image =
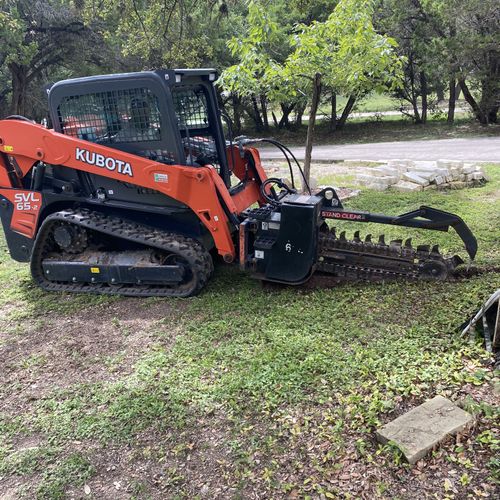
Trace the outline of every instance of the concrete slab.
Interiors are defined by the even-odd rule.
[[[404,172],[411,168],[412,168],[416,165],[413,161],[405,159],[392,159],[387,162],[387,165],[391,168],[395,168],[399,170],[400,172]]]
[[[421,186],[425,186],[429,184],[429,181],[410,171],[402,174],[403,180],[421,185]]]
[[[412,171],[408,173],[414,174],[420,177],[429,181],[430,182],[432,182],[438,174],[436,174],[436,172],[431,171],[411,170]]]
[[[397,191],[402,192],[410,192],[421,191],[423,188],[423,186],[410,182],[404,181],[400,181],[397,183],[392,185],[391,187]]]
[[[393,168],[386,166],[379,166],[381,167],[376,167],[372,169],[371,168],[370,174],[377,177],[384,177],[386,176],[397,177],[397,180],[399,180],[400,174],[398,169],[397,168]]]
[[[457,168],[461,170],[464,166],[464,162],[459,160],[438,160],[436,163],[439,169],[440,168],[450,168],[452,167]]]
[[[473,418],[470,414],[459,408],[447,399],[441,396],[437,396],[410,411],[385,425],[376,432],[377,438],[381,443],[393,442],[399,447],[410,464],[414,464],[436,446],[449,435],[453,435],[462,430],[472,423]]]
[[[398,182],[399,178],[395,176],[375,176],[363,174],[358,174],[356,177],[357,182],[368,186],[377,185],[382,189],[386,189],[392,184]]]

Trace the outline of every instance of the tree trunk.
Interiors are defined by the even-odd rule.
[[[491,67],[489,72],[481,82],[481,98],[479,106],[487,118],[488,123],[497,123],[497,115],[500,99],[500,85],[498,82],[500,75],[497,75],[496,64]]]
[[[331,112],[330,127],[330,131],[335,131],[337,127],[337,100],[336,93],[332,93],[331,100]]]
[[[295,104],[288,104],[280,103],[280,105],[282,112],[282,116],[278,124],[278,128],[288,128],[290,124],[289,119],[289,117],[295,106]]]
[[[309,116],[306,141],[304,167],[304,175],[305,179],[302,179],[302,186],[303,192],[308,191],[308,187],[310,179],[310,169],[314,134],[315,122],[321,94],[321,73],[316,73],[313,80],[313,88],[312,101]]]
[[[265,95],[261,94],[260,97],[260,101],[263,120],[264,130],[269,130],[269,125],[267,109],[267,100]]]
[[[470,92],[466,84],[465,79],[459,79],[460,87],[464,95],[464,97],[467,102],[472,108],[477,120],[483,125],[488,125],[488,118],[478,104]]]
[[[348,99],[341,116],[337,124],[337,129],[341,129],[344,127],[350,113],[355,103],[356,99],[355,97],[351,95]]]
[[[10,111],[12,114],[16,114],[24,116],[26,112],[26,96],[28,88],[28,83],[27,76],[28,70],[26,66],[15,64],[17,63],[12,63],[8,65],[12,76],[12,96],[11,100]]]
[[[279,128],[279,123],[275,114],[274,111],[271,112],[275,128]]]
[[[254,123],[256,131],[263,131],[263,123],[255,94],[250,99],[251,102],[245,106],[245,110]]]
[[[296,110],[295,124],[297,127],[301,127],[302,126],[302,122],[303,116],[305,110],[306,104],[302,104],[304,105],[299,105]]]
[[[489,109],[488,112],[488,119],[489,123],[493,123],[497,124],[498,122],[498,116],[499,106],[495,106],[495,107]]]
[[[425,72],[421,71],[419,76],[420,78],[421,98],[422,100],[421,119],[422,124],[425,124],[427,120],[428,98],[428,90],[427,81],[426,77]]]
[[[416,100],[416,98],[415,97],[412,101],[414,116],[415,123],[419,124],[422,123],[422,118],[421,120],[420,114],[418,108],[418,104]]]
[[[264,125],[262,119],[258,105],[257,99],[256,98],[253,94],[251,98],[256,125],[257,130],[262,130]]]
[[[456,82],[455,78],[451,78],[449,82],[449,93],[448,108],[447,123],[451,124],[454,123],[455,108],[456,102]]]
[[[410,56],[408,68],[410,85],[410,90],[407,92],[408,96],[407,100],[411,103],[413,110],[414,116],[414,120],[417,124],[422,122],[418,107],[418,94],[416,90],[415,82],[416,78],[415,69],[416,67],[412,56]]]
[[[445,100],[444,91],[444,86],[441,81],[436,87],[436,93],[438,102],[441,102]]]

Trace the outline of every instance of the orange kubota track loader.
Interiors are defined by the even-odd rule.
[[[410,241],[361,240],[357,231],[352,241],[327,226],[326,219],[373,222],[446,231],[452,226],[462,239],[471,260],[477,251],[476,239],[458,216],[426,206],[396,217],[344,209],[333,187],[300,195],[295,188],[290,150],[275,141],[267,140],[280,148],[289,164],[292,186],[278,178],[266,178],[257,149],[249,146],[266,140],[239,139],[226,142],[213,83],[217,76],[213,69],[169,70],[98,76],[61,81],[47,89],[52,130],[17,115],[0,121],[0,213],[10,253],[15,260],[30,262],[33,279],[46,290],[102,293],[142,296],[188,296],[200,292],[213,272],[213,256],[219,254],[226,263],[236,262],[258,279],[288,284],[304,284],[315,272],[327,275],[337,280],[444,279],[463,261],[458,257],[444,258],[437,247],[423,245],[413,248]]]

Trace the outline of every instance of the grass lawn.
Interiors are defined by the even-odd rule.
[[[411,104],[406,101],[395,98],[385,93],[381,94],[373,92],[356,103],[354,111],[357,112],[372,113],[390,111],[399,111],[402,106],[409,111],[411,110]],[[337,113],[340,114],[348,101],[347,97],[339,96],[337,98]],[[463,99],[456,102],[456,108],[468,108],[468,103]],[[440,108],[446,115],[448,108],[447,95],[445,101],[440,103]],[[323,104],[320,108],[320,110],[329,113],[331,112],[327,105]],[[436,95],[432,95],[428,98],[430,102],[434,102],[438,99]],[[421,108],[421,100],[419,97],[418,101],[419,109]]]
[[[354,112],[373,112],[398,111],[402,102],[398,99],[394,98],[387,94],[379,94],[375,92],[358,101],[355,105]],[[348,98],[343,96],[337,96],[337,113],[340,115],[348,100]],[[318,111],[327,115],[331,113],[331,108],[328,103],[322,103]],[[306,108],[304,115],[304,118],[306,118],[310,108]],[[276,116],[281,117],[279,110],[275,110]]]
[[[0,380],[0,491],[8,498],[156,498],[494,498],[499,483],[498,388],[488,355],[479,345],[460,338],[456,330],[500,284],[500,273],[492,271],[445,283],[354,284],[326,290],[268,289],[232,268],[219,266],[208,288],[198,297],[183,300],[114,298],[44,293],[31,283],[27,266],[10,261],[2,235],[0,242]],[[349,207],[396,214],[423,203],[456,213],[464,218],[479,238],[478,266],[484,270],[500,264],[500,168],[489,166],[491,181],[484,187],[459,191],[406,194],[366,192],[348,202]],[[436,394],[445,395],[476,415],[475,426],[444,445],[410,469],[393,447],[377,445],[373,429]],[[394,228],[387,237],[414,234],[416,243],[439,242],[444,251],[463,253],[458,236]],[[376,235],[380,228],[366,225],[358,228]],[[344,223],[351,235],[355,224]]]
[[[500,136],[500,125],[491,125],[487,127],[482,126],[465,113],[458,113],[454,125],[447,124],[445,117],[431,117],[425,125],[417,125],[408,119],[404,119],[399,116],[382,116],[378,119],[365,117],[349,119],[344,128],[333,132],[331,131],[327,120],[318,120],[315,130],[315,144],[344,144],[401,141],[429,139],[445,139],[476,136]],[[257,132],[251,129],[245,130],[243,134],[252,137],[272,137],[281,141],[288,146],[303,146],[305,142],[307,129],[307,121],[300,127],[293,127],[288,130],[279,130],[272,126],[268,132]]]

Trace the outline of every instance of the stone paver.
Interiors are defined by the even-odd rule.
[[[449,435],[453,435],[467,427],[474,420],[470,414],[459,408],[447,399],[441,396],[437,396],[385,425],[377,431],[377,439],[384,444],[390,441],[394,442],[401,450],[410,464],[414,464]]]

